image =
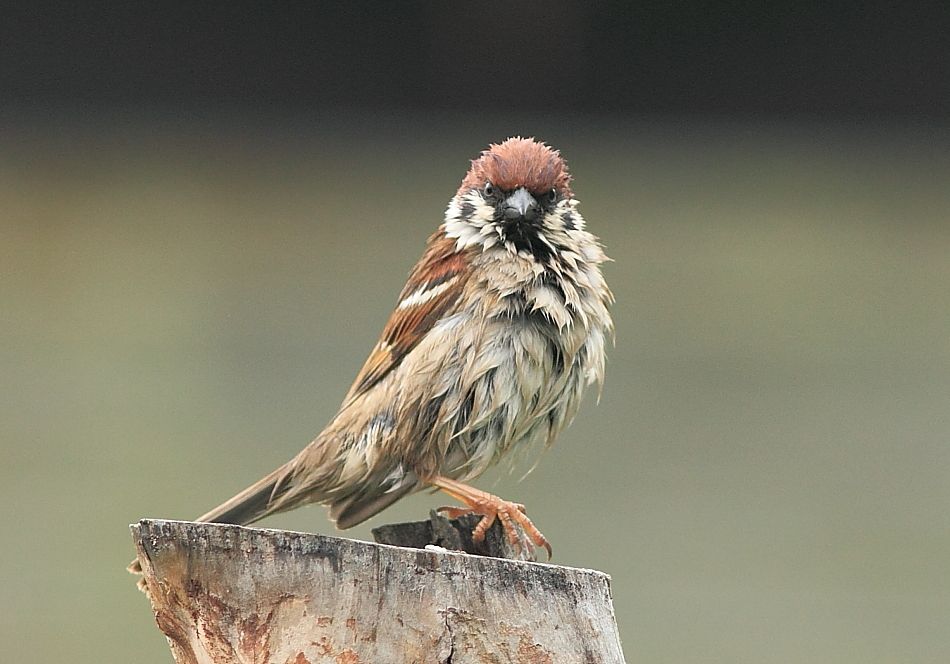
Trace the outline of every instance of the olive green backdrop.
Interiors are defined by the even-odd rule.
[[[615,261],[605,271],[616,296],[617,339],[600,404],[589,397],[578,417],[525,480],[517,481],[530,462],[485,477],[479,485],[523,502],[554,545],[555,562],[609,571],[625,650],[630,662],[941,662],[950,659],[950,210],[950,132],[900,123],[638,121],[582,116],[567,118],[418,115],[290,116],[250,120],[226,116],[188,120],[105,118],[96,123],[9,121],[0,136],[0,637],[7,661],[169,662],[168,649],[124,566],[134,553],[126,525],[142,517],[191,518],[294,455],[330,417],[385,321],[408,272],[472,158],[487,142],[515,134],[537,135],[562,149],[573,170],[581,209]],[[373,524],[423,517],[444,498],[420,494],[346,535],[366,539]],[[267,520],[264,525],[333,534],[322,507],[311,507]]]

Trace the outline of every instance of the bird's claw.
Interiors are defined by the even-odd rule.
[[[470,504],[466,507],[441,507],[437,510],[452,520],[464,515],[473,514],[483,516],[472,532],[473,541],[478,545],[483,542],[488,530],[497,519],[501,521],[502,527],[511,546],[519,553],[524,549],[522,533],[533,546],[545,549],[550,561],[553,551],[549,542],[527,516],[524,505],[507,501],[490,494],[483,496],[473,497],[465,501]]]

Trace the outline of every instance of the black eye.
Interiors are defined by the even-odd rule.
[[[495,188],[491,182],[487,182],[484,186],[483,192],[486,197],[490,197],[494,196],[495,192]]]
[[[552,189],[548,195],[548,202],[552,205],[556,203],[558,199],[558,193],[556,189]]]

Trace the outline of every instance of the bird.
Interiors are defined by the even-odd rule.
[[[470,513],[481,517],[472,533],[475,543],[483,540],[489,527],[498,519],[512,544],[545,548],[551,557],[551,545],[521,506],[468,484],[509,454],[541,440],[547,447],[574,417],[587,387],[603,385],[607,347],[615,331],[609,309],[614,299],[600,268],[608,259],[598,238],[588,231],[571,187],[572,178],[559,151],[533,138],[513,137],[485,148],[474,160],[447,207],[443,222],[427,240],[423,254],[413,267],[379,339],[329,424],[297,456],[196,520],[203,522],[247,525],[272,514],[315,502],[328,506],[330,519],[342,530],[365,521],[408,494],[427,489],[440,490],[460,502],[460,506],[439,508],[452,519]]]

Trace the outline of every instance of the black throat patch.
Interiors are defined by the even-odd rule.
[[[502,221],[502,232],[505,242],[511,242],[518,252],[525,251],[533,255],[536,260],[543,263],[547,263],[553,253],[549,245],[540,238],[540,225],[522,220]]]

